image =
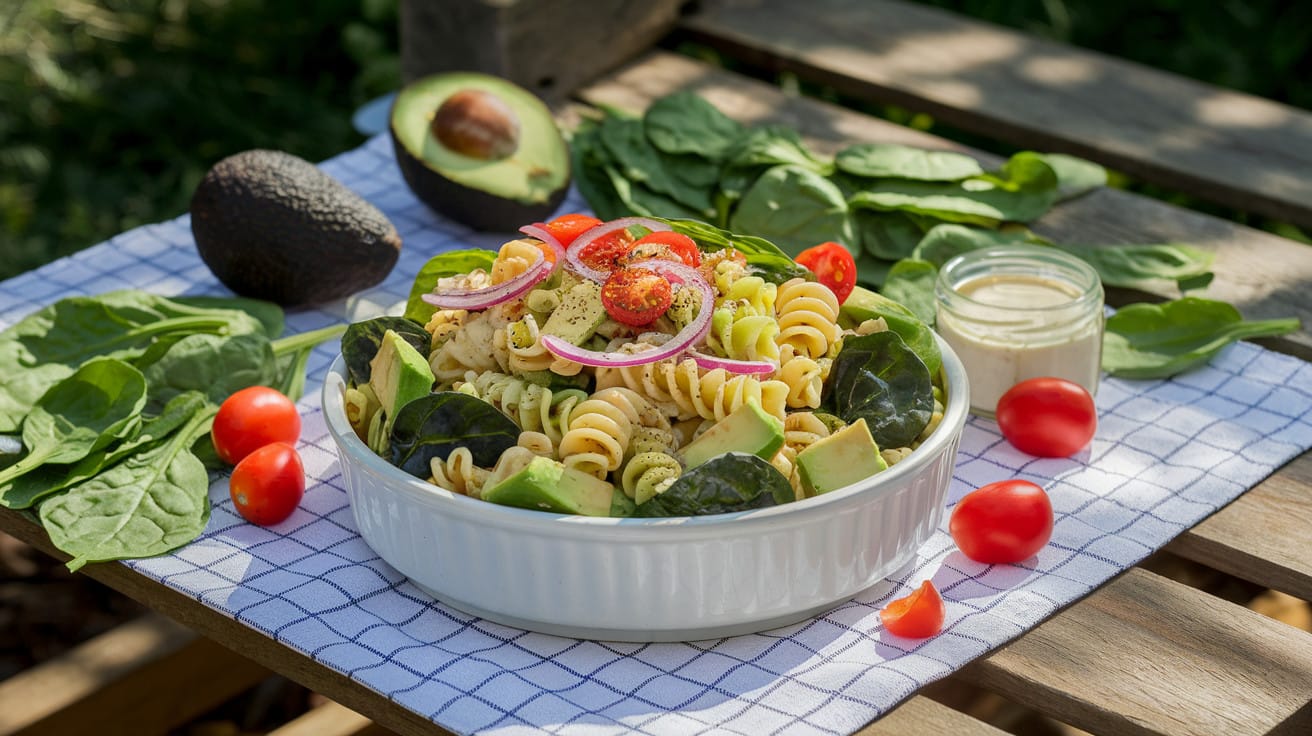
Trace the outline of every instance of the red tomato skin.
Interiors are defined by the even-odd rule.
[[[841,305],[855,289],[857,272],[853,256],[844,246],[835,242],[826,242],[801,251],[795,260],[801,265],[806,267],[816,274],[818,280],[832,291]]]
[[[273,388],[262,386],[252,386],[233,393],[221,405],[213,421],[211,436],[216,452],[225,463],[235,465],[252,452],[265,445],[275,442],[296,443],[301,431],[301,419],[295,404],[285,395]]]
[[[578,253],[579,259],[586,265],[596,270],[604,272],[611,272],[619,267],[625,255],[627,255],[634,245],[634,237],[626,230],[620,230],[601,237],[592,242],[585,245]]]
[[[672,302],[672,287],[666,279],[654,271],[644,268],[622,268],[613,272],[602,287],[601,301],[608,314],[617,321],[630,326],[645,326],[664,314]]]
[[[1050,499],[1042,487],[1028,481],[1013,479],[988,484],[964,496],[954,508],[949,521],[950,534],[963,554],[974,561],[989,564],[1016,563],[1033,556],[1049,542],[1053,529],[1053,514]]]
[[[302,461],[296,449],[290,444],[278,442],[266,445],[253,452],[236,465],[230,479],[230,495],[238,512],[249,522],[263,526],[274,525],[287,519],[298,506],[304,494],[306,479]]]
[[[695,241],[687,235],[671,231],[656,231],[639,238],[633,245],[634,249],[645,244],[657,244],[665,246],[685,264],[696,269],[701,265],[701,253]]]
[[[549,222],[544,224],[545,229],[558,239],[562,247],[568,247],[580,234],[593,227],[602,224],[601,220],[595,217],[579,213],[568,213],[555,218]]]
[[[1019,450],[1040,457],[1069,457],[1087,446],[1097,431],[1097,414],[1094,399],[1083,386],[1065,379],[1053,377],[1038,377],[1019,382],[1000,397],[995,412],[995,418],[1004,437]]]
[[[880,619],[886,630],[895,635],[906,638],[927,638],[937,635],[942,629],[945,616],[945,607],[940,594],[930,580],[925,580],[918,588],[906,597],[892,601],[880,610]]]

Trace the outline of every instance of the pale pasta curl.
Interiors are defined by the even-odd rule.
[[[838,324],[839,304],[833,292],[822,284],[795,278],[779,286],[776,301],[776,309],[779,327],[777,343],[791,345],[798,354],[813,358],[825,357],[841,335],[841,329]]]
[[[753,399],[768,413],[782,420],[786,412],[789,385],[779,380],[762,380],[752,375],[733,375],[722,369],[706,370],[699,368],[692,358],[677,362],[671,359],[630,367],[599,369],[597,376],[598,387],[622,385],[646,397],[663,411],[682,420],[698,417],[718,421]],[[622,351],[637,352],[652,348],[639,343],[625,345]]]
[[[574,409],[568,428],[557,449],[564,464],[602,479],[621,466],[636,427],[662,425],[668,430],[668,420],[638,393],[619,386],[598,391]]]
[[[554,390],[516,377],[493,371],[475,374],[471,372],[466,375],[464,383],[456,385],[457,390],[472,389],[474,395],[490,403],[511,418],[525,432],[541,433],[551,444],[553,454],[568,428],[570,419],[579,405],[587,399],[587,393],[579,389]]]

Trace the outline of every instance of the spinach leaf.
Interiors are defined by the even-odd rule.
[[[974,158],[964,154],[947,151],[935,151],[889,143],[858,143],[845,148],[836,155],[835,162],[838,169],[852,175],[870,178],[887,178],[929,181],[955,181],[982,174],[984,170]]]
[[[606,166],[613,166],[600,140],[600,136],[596,123],[586,121],[571,137],[570,141],[572,173],[574,182],[599,219],[610,220],[630,214],[624,203],[617,194],[605,170]]]
[[[420,270],[416,276],[409,294],[404,314],[406,318],[425,325],[438,308],[423,301],[422,296],[431,292],[437,285],[439,279],[468,273],[476,269],[482,269],[489,272],[497,254],[490,250],[474,248],[447,252],[433,256]]]
[[[858,286],[843,303],[840,310],[840,323],[847,327],[854,327],[865,320],[882,318],[892,331],[898,334],[925,364],[931,375],[937,374],[942,364],[942,355],[933,331],[928,324],[919,318],[906,306],[880,294]]]
[[[95,358],[87,362],[44,394],[28,415],[22,426],[22,441],[28,453],[0,473],[0,487],[45,463],[66,463],[78,461],[137,428],[140,412],[146,400],[146,380],[140,371],[123,361],[112,358]]]
[[[1025,232],[988,230],[953,224],[941,224],[930,229],[913,250],[909,257],[930,262],[936,267],[940,267],[953,257],[969,251],[992,246],[1032,243],[1032,236]]]
[[[41,499],[73,485],[88,480],[106,468],[150,445],[155,444],[181,427],[208,404],[206,398],[198,392],[188,392],[173,398],[160,415],[144,419],[137,432],[121,442],[93,452],[73,464],[46,464],[7,483],[0,486],[0,504],[12,508],[28,508]]]
[[[371,375],[371,362],[377,353],[384,335],[390,330],[395,332],[422,355],[427,357],[430,351],[432,336],[419,324],[404,317],[383,316],[353,323],[346,328],[341,340],[342,353],[351,381],[356,385],[367,384]]]
[[[793,278],[815,279],[812,272],[794,261],[776,245],[761,237],[739,235],[724,229],[694,219],[657,218],[666,223],[675,231],[684,234],[696,241],[702,249],[715,250],[734,248],[744,255],[749,265],[753,267],[762,278],[775,283],[781,283]]]
[[[218,408],[211,406],[197,413],[166,442],[150,447],[125,459],[101,473],[40,504],[39,515],[55,546],[73,556],[66,566],[75,571],[88,562],[144,557],[164,553],[191,541],[203,531],[210,514],[208,495],[209,480],[204,465],[188,450],[193,440],[207,432]]]
[[[939,271],[933,264],[926,261],[914,259],[903,259],[896,262],[891,268],[884,282],[882,291],[883,295],[907,307],[922,321],[931,326],[936,322],[935,284]]]
[[[720,171],[719,186],[721,194],[731,201],[740,200],[764,171],[778,165],[792,165],[826,176],[833,172],[833,163],[818,157],[809,150],[796,130],[782,126],[764,126],[752,129],[739,138],[727,152]]]
[[[1300,329],[1300,321],[1294,318],[1254,321],[1246,321],[1234,306],[1223,302],[1191,297],[1160,304],[1132,304],[1120,309],[1106,321],[1101,365],[1111,375],[1128,378],[1165,378],[1203,365],[1231,343],[1241,339],[1282,335]]]
[[[265,334],[271,339],[279,338],[285,327],[285,314],[282,308],[275,303],[247,297],[222,297],[202,295],[170,296],[173,302],[205,310],[220,309],[235,309],[244,312],[258,321],[261,325]]]
[[[883,449],[909,446],[929,423],[934,407],[931,375],[925,364],[897,333],[890,330],[846,339],[833,364],[822,405],[848,423],[864,418],[877,444]]]
[[[1215,254],[1187,245],[1177,244],[1091,245],[1086,246],[1059,244],[1054,246],[1078,257],[1093,265],[1104,285],[1135,288],[1144,286],[1158,280],[1175,280],[1181,290],[1203,287],[1210,282],[1213,274],[1210,270]]]
[[[828,241],[839,242],[855,252],[857,240],[844,195],[834,183],[813,171],[793,165],[782,165],[771,168],[761,175],[743,197],[730,219],[731,229],[769,239],[789,254],[795,255],[806,248]]]
[[[179,394],[189,391],[200,391],[217,406],[232,393],[249,386],[274,384],[279,378],[277,362],[270,342],[261,332],[227,337],[203,334],[191,335],[179,341],[157,361],[145,369],[145,376],[150,385],[148,405],[157,411]]]
[[[672,164],[667,164],[663,153],[651,145],[644,134],[643,123],[635,119],[610,117],[600,127],[600,138],[620,174],[630,183],[644,186],[653,192],[667,197],[705,217],[711,216],[711,187],[694,188],[685,184],[671,172]]]
[[[389,440],[389,459],[392,464],[417,477],[426,478],[430,475],[430,459],[437,458],[445,460],[456,447],[468,447],[477,466],[491,467],[506,449],[516,444],[520,430],[516,424],[489,403],[462,393],[447,391],[433,393],[405,404],[396,414]]]
[[[642,120],[646,135],[655,147],[669,154],[691,153],[712,159],[720,158],[742,133],[742,126],[695,93],[688,91],[679,91],[656,100],[649,107]]]
[[[925,234],[914,220],[902,213],[859,209],[853,211],[853,222],[863,251],[875,257],[886,260],[896,260],[910,256]]]
[[[653,190],[642,183],[628,180],[614,165],[603,165],[603,171],[610,182],[615,194],[624,205],[625,213],[649,217],[670,216],[699,219],[707,217],[710,213],[691,208],[672,198]]]
[[[648,517],[694,516],[743,511],[779,505],[795,500],[795,494],[787,479],[768,462],[752,454],[733,452],[716,457],[686,472],[665,490],[635,508],[633,516]]]
[[[244,312],[230,309],[206,309],[178,303],[165,298],[133,290],[123,290],[92,297],[72,297],[61,300],[29,315],[0,333],[0,432],[15,432],[38,399],[53,385],[71,374],[87,360],[101,355],[131,361],[145,354],[153,343],[168,336],[200,332],[232,334],[264,331],[259,322]]]
[[[850,207],[901,211],[934,217],[941,220],[995,227],[1006,221],[1028,222],[1047,212],[1056,201],[1058,186],[1056,174],[1040,155],[1030,152],[1020,152],[1009,159],[1000,172],[972,177],[958,182],[943,183],[888,179],[877,180],[870,189],[854,194],[849,201]]]
[[[1107,181],[1107,171],[1102,166],[1087,160],[1064,154],[1049,153],[1042,155],[1043,160],[1051,167],[1056,174],[1059,182],[1058,201],[1063,201],[1074,198],[1106,185]]]

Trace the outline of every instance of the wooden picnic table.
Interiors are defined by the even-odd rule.
[[[557,103],[563,120],[573,120],[580,106],[606,105],[640,111],[656,98],[677,90],[695,90],[725,112],[745,123],[780,122],[795,126],[821,151],[860,141],[886,141],[967,151],[989,162],[993,156],[835,104],[786,93],[777,86],[651,45],[671,32],[717,50],[753,70],[790,73],[859,101],[899,105],[1006,144],[1082,155],[1141,179],[1205,199],[1307,226],[1312,223],[1312,114],[930,9],[896,2],[763,0],[756,2],[704,2],[680,18],[677,3],[652,3],[640,14],[633,3],[610,2],[634,29],[599,58],[524,50],[514,29],[545,20],[538,3],[461,3],[457,22],[497,22],[504,44],[477,61],[480,66],[534,87]],[[1132,568],[1006,646],[991,652],[949,679],[990,691],[1068,724],[1096,734],[1219,734],[1312,733],[1312,635],[1140,566]],[[1216,278],[1204,295],[1234,303],[1248,318],[1295,316],[1312,326],[1312,247],[1117,189],[1105,189],[1060,206],[1033,226],[1042,235],[1069,242],[1186,242],[1216,253]],[[1167,545],[1167,552],[1253,584],[1312,601],[1312,453],[1305,453]],[[118,564],[97,564],[83,572],[256,663],[305,685],[401,734],[432,734],[431,721],[198,602]],[[996,728],[918,694],[860,733],[997,733]],[[410,72],[452,61],[460,44],[419,44],[415,39],[456,22],[423,17],[422,3],[407,3]],[[20,514],[0,510],[0,528],[56,556],[41,529]],[[1307,360],[1312,357],[1312,332],[1307,329],[1262,344]],[[1173,296],[1113,289],[1107,300],[1114,305]],[[463,38],[478,43],[479,34],[466,28]]]

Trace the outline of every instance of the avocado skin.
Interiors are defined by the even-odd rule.
[[[382,212],[310,162],[282,151],[255,149],[235,154],[216,163],[197,187],[190,205],[192,231],[202,260],[221,283],[239,295],[269,300],[284,306],[301,306],[340,299],[381,282],[398,262],[402,241],[394,226]]]
[[[405,182],[418,199],[437,213],[479,231],[504,232],[514,231],[522,224],[545,221],[555,212],[568,193],[568,182],[544,202],[531,204],[501,197],[491,193],[465,186],[446,178],[419,158],[410,153],[399,140],[394,128],[388,126],[397,163]]]

